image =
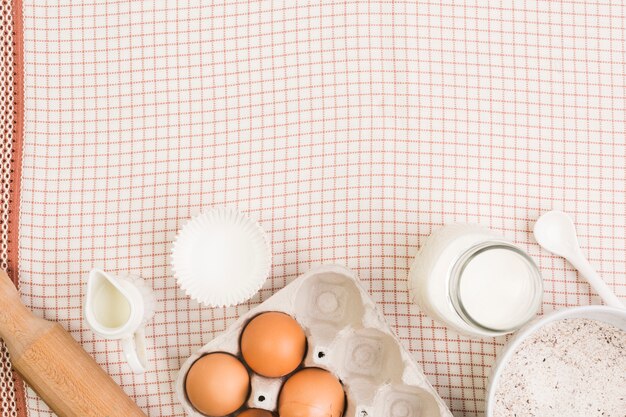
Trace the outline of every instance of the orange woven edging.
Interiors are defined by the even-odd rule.
[[[12,14],[14,31],[13,35],[14,73],[14,116],[13,137],[11,165],[11,195],[9,205],[8,259],[8,273],[17,287],[19,278],[18,268],[19,252],[19,216],[22,152],[23,146],[24,98],[24,73],[22,0],[12,0]],[[29,415],[27,413],[24,384],[20,376],[14,371],[14,384],[16,393],[17,415],[21,417]]]

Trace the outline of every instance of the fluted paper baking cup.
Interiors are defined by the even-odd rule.
[[[268,239],[259,224],[238,211],[228,208],[216,208],[193,217],[178,233],[172,248],[172,269],[179,285],[187,295],[201,303],[212,307],[236,305],[252,297],[261,287],[269,275],[271,266],[271,251]]]

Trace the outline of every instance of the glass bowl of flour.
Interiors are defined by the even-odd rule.
[[[556,311],[528,324],[514,337],[499,355],[491,373],[487,390],[485,417],[595,417],[623,417],[626,409],[626,309],[595,305],[571,308]]]

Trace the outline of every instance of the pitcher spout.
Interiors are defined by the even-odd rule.
[[[90,272],[87,284],[85,303],[85,318],[92,329],[98,334],[105,337],[115,338],[126,332],[127,327],[135,322],[141,314],[139,310],[143,310],[143,304],[141,296],[132,284],[96,268]]]

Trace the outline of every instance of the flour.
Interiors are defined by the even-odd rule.
[[[494,417],[626,417],[626,332],[603,322],[587,319],[566,319],[546,325],[522,343],[502,373],[495,396]]]

